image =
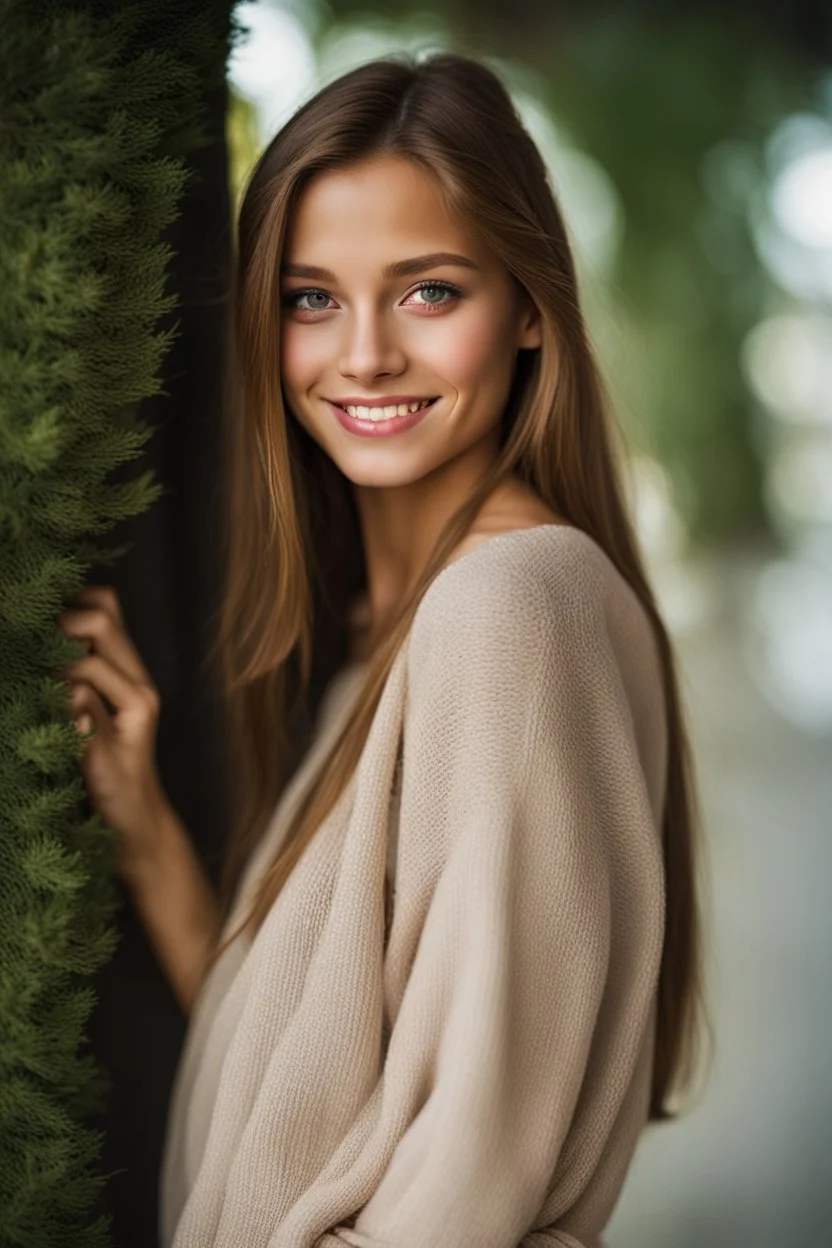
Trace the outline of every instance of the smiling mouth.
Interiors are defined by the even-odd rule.
[[[394,405],[376,406],[358,405],[344,405],[333,400],[333,404],[354,418],[377,422],[414,413],[430,406],[437,401],[439,395],[419,401]]]

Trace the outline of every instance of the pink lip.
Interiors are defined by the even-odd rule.
[[[386,437],[408,430],[425,418],[435,405],[436,400],[415,412],[378,421],[364,420],[350,416],[339,404],[325,399],[326,404],[339,422],[347,431],[360,436],[372,438]],[[402,398],[401,402],[409,401],[414,402],[419,400],[414,399],[408,400]]]

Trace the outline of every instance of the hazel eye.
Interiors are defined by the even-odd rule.
[[[283,300],[284,306],[305,312],[314,312],[327,310],[325,306],[330,297],[324,290],[314,289],[299,290],[288,293]],[[313,303],[309,306],[305,306],[298,302],[300,299],[323,300],[323,303]]]
[[[419,288],[419,292],[429,303],[440,302],[447,296],[447,292],[446,288],[434,285]]]
[[[451,302],[462,295],[462,291],[450,283],[438,281],[427,281],[422,283],[410,292],[411,296],[417,294],[425,296],[423,306],[438,307]]]

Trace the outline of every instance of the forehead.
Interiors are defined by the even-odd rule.
[[[287,261],[315,263],[341,272],[352,263],[374,264],[434,251],[458,251],[485,262],[488,255],[475,231],[443,202],[435,180],[417,164],[399,157],[386,156],[367,159],[349,166],[316,175],[304,189],[288,224],[284,256]]]

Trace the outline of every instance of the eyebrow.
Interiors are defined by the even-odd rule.
[[[425,270],[443,265],[450,265],[479,270],[481,266],[461,254],[446,252],[438,252],[392,263],[383,267],[382,274],[384,279],[408,276]],[[313,279],[333,282],[337,280],[335,274],[325,268],[310,265],[296,264],[286,264],[281,267],[281,276]]]

